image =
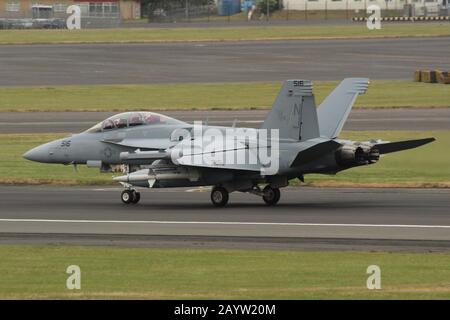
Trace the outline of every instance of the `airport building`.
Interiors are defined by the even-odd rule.
[[[383,10],[403,10],[407,4],[416,8],[417,11],[421,11],[425,8],[428,13],[435,12],[448,8],[449,0],[281,0],[281,3],[284,9],[305,11],[303,10],[364,10],[371,5],[378,5]]]
[[[0,0],[0,18],[6,18],[15,19],[36,17],[36,12],[38,12],[40,18],[50,18],[53,16],[64,16],[68,6],[75,4],[80,6],[82,11],[82,16],[87,17],[112,18],[117,17],[121,19],[139,19],[141,16],[141,7],[140,0],[53,0]]]

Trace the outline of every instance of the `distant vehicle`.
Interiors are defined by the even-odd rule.
[[[35,4],[31,6],[31,12],[32,18],[14,19],[0,19],[0,29],[62,29],[66,27],[65,19],[59,18],[54,18],[54,13],[53,6],[47,5]]]
[[[324,174],[334,174],[350,168],[372,164],[379,160],[380,155],[413,148],[432,142],[434,138],[394,142],[375,140],[360,142],[337,139],[358,95],[366,92],[369,82],[367,78],[349,78],[342,81],[317,109],[311,81],[305,80],[286,80],[260,129],[210,126],[206,124],[191,124],[151,112],[126,112],[111,117],[84,132],[39,146],[25,153],[24,158],[38,162],[67,164],[86,164],[90,167],[98,167],[103,172],[111,172],[113,167],[121,164],[125,169],[123,175],[113,178],[124,186],[120,199],[127,204],[140,202],[140,193],[135,189],[140,187],[157,188],[199,186],[212,186],[211,201],[217,207],[226,206],[230,193],[235,191],[252,193],[261,197],[267,205],[274,205],[280,200],[280,188],[286,187],[291,179],[298,178],[303,181],[304,175],[313,173]]]

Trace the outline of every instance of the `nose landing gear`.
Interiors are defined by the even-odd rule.
[[[140,200],[140,193],[133,189],[125,189],[121,194],[121,199],[123,203],[128,204],[137,204]]]

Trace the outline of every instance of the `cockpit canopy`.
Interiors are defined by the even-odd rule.
[[[149,112],[127,112],[115,115],[97,124],[85,131],[91,133],[114,130],[119,129],[132,127],[144,125],[153,125],[162,124],[169,125],[182,124],[182,122],[178,120],[157,113]]]

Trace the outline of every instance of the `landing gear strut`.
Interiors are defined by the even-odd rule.
[[[263,193],[262,197],[267,206],[271,206],[276,205],[280,199],[280,192],[279,188],[273,188],[269,185],[263,189]]]
[[[135,190],[131,189],[125,189],[121,194],[121,199],[123,203],[127,204],[131,204],[131,203],[135,204],[139,202],[140,200],[140,193]]]
[[[211,200],[214,206],[219,207],[224,207],[227,203],[229,199],[229,195],[228,191],[224,188],[219,186],[215,187],[214,187],[211,192]]]

